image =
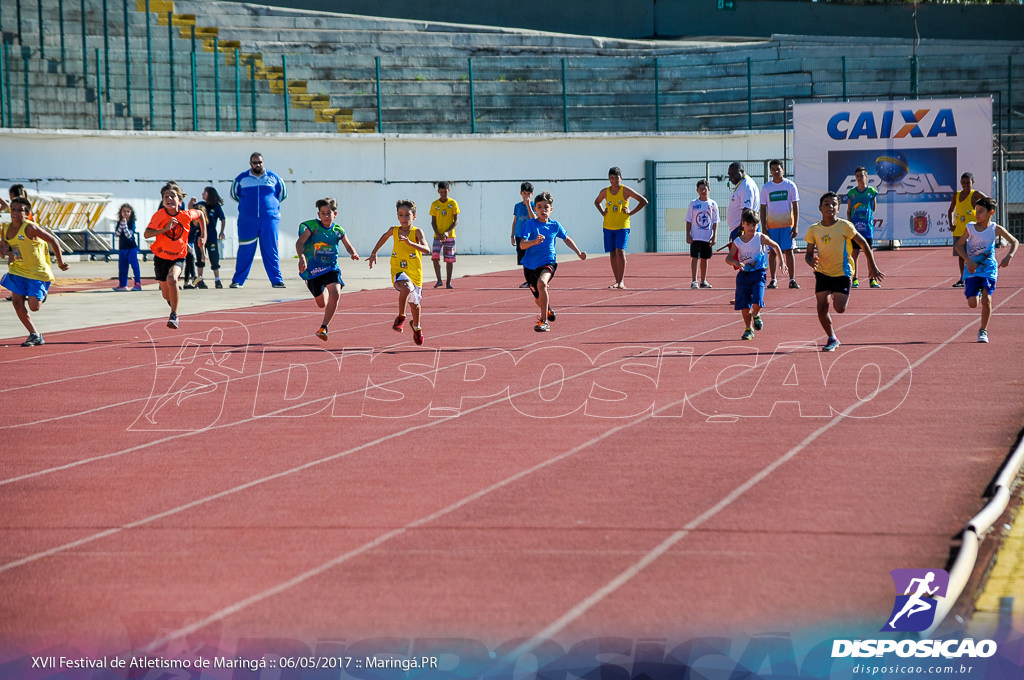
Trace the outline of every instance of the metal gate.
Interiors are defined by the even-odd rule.
[[[652,252],[674,253],[690,251],[686,241],[686,215],[690,202],[697,198],[696,183],[698,179],[706,179],[709,184],[709,197],[719,205],[720,218],[715,249],[728,243],[729,231],[726,214],[732,191],[727,172],[729,166],[733,161],[717,161],[680,161],[662,162],[648,161],[647,175],[652,186],[649,219],[653,224],[649,225],[648,249]],[[768,171],[769,159],[741,160],[747,173],[760,187],[770,178]]]

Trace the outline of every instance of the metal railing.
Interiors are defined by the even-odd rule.
[[[1000,90],[1006,133],[1013,133],[1015,104],[1020,109],[1024,77],[1020,54],[975,54],[968,63],[951,54],[864,56],[861,46],[849,46],[850,53],[821,58],[821,45],[785,44],[785,55],[774,58],[743,56],[739,48],[652,57],[461,57],[423,58],[420,64],[398,57],[347,57],[307,54],[243,54],[240,49],[225,50],[217,38],[197,42],[195,28],[186,37],[170,12],[135,11],[126,0],[113,13],[123,16],[123,46],[110,38],[110,22],[89,18],[85,0],[78,0],[78,17],[71,14],[65,0],[45,0],[61,24],[59,56],[43,38],[48,29],[43,0],[37,0],[36,36],[25,32],[28,22],[22,16],[22,0],[14,0],[16,33],[5,31],[0,61],[0,124],[9,127],[47,126],[48,82],[68,93],[60,123],[69,128],[179,129],[181,112],[191,110],[191,130],[220,130],[233,119],[235,130],[329,131],[340,115],[376,132],[439,132],[443,133],[681,131],[783,129],[787,122],[787,101],[809,97],[886,98],[896,92],[919,96],[959,96],[983,90]],[[343,114],[297,116],[299,104],[310,106],[292,94],[294,78],[312,82],[322,95],[320,110],[345,110]],[[65,23],[80,23],[81,59],[72,59],[76,30],[64,31]],[[154,30],[154,19],[168,24],[165,39]],[[735,61],[718,61],[727,50],[738,53]],[[0,32],[10,20],[9,11],[0,13]],[[180,88],[176,76],[187,72],[187,88]],[[104,18],[115,0],[101,0]],[[144,83],[138,78],[142,59],[146,62]],[[148,111],[138,109],[140,98],[148,98]],[[95,105],[89,114],[78,100]],[[959,75],[949,76],[954,64]]]

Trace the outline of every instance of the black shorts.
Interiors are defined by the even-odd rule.
[[[525,268],[523,269],[525,281],[529,284],[531,291],[535,298],[539,298],[539,293],[537,289],[537,285],[540,275],[545,271],[550,271],[553,277],[557,269],[557,263],[550,263],[535,269]]]
[[[215,270],[219,270],[220,257],[219,254],[219,245],[217,240],[213,239],[205,245],[205,249],[208,255],[211,269]]]
[[[873,248],[873,238],[866,237],[861,234],[862,238],[866,241],[869,246]],[[851,243],[853,250],[862,250],[859,244],[855,239]]]
[[[180,269],[184,268],[185,258],[173,260],[164,259],[158,256],[154,256],[154,263],[155,279],[162,282],[167,280],[172,267],[176,266]]]
[[[332,270],[306,281],[307,286],[314,298],[320,297],[326,288],[332,284],[338,284],[343,288],[344,284],[340,277],[340,272],[337,270]]]
[[[827,292],[830,293],[841,293],[846,295],[850,295],[851,283],[851,278],[847,276],[843,276],[835,277],[827,276],[819,272],[815,272],[815,293]]]
[[[517,265],[522,265],[522,260],[526,251],[520,247],[524,237],[515,236],[515,245],[517,261]]]
[[[693,241],[690,245],[690,258],[711,259],[712,255],[712,248],[710,242],[698,241]]]

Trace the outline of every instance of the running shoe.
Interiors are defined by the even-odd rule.
[[[870,280],[870,288],[881,288],[880,284],[876,279],[872,278]]]
[[[542,318],[538,318],[537,323],[534,329],[537,332],[546,332],[550,330],[549,324]]]
[[[859,288],[859,279],[855,277],[852,280],[851,288]]]
[[[690,288],[693,289],[698,289],[701,285],[695,280],[691,282]]]
[[[167,327],[173,329],[179,329],[179,323],[178,318],[176,313],[172,312],[169,316],[167,323]]]
[[[114,287],[112,290],[116,292],[122,292],[130,290],[125,286],[117,286],[119,287]]]
[[[272,284],[272,288],[279,289],[283,289],[287,287],[284,281]]]
[[[141,283],[137,283],[133,286],[132,291],[142,291],[143,289]]]
[[[530,286],[530,284],[529,283],[524,281],[522,284],[520,284],[519,288],[523,289],[524,288],[529,288]]]
[[[223,284],[218,278],[215,282],[215,288],[219,289],[223,289]]]
[[[39,333],[30,333],[26,340],[20,345],[23,347],[28,347],[37,346],[45,344],[45,341]]]
[[[446,283],[446,288],[448,289],[452,289],[454,288],[450,281]]]
[[[442,281],[438,280],[434,285],[433,287],[436,288],[442,287],[444,284]]]
[[[841,344],[839,340],[834,337],[830,337],[822,349],[823,352],[832,352],[836,350]]]
[[[953,284],[952,287],[955,288],[963,288],[965,283],[961,280],[959,280]]]
[[[236,289],[244,287],[242,286],[244,285],[233,281],[230,285],[229,287],[232,289]]]
[[[713,287],[711,283],[706,281],[704,281],[700,283],[700,288],[703,289],[710,289]]]
[[[328,340],[328,328],[326,325],[322,325],[316,333],[316,336],[320,338],[321,340],[326,341]]]
[[[556,315],[552,308],[548,307],[546,318],[548,322],[554,321],[557,319]]]
[[[404,324],[406,317],[403,315],[398,315],[395,319],[392,327],[394,331],[401,333],[404,332]]]
[[[753,330],[759,331],[763,329],[763,321],[760,315],[758,315],[753,317]]]
[[[205,279],[199,278],[196,282],[195,287],[198,289],[208,289],[208,286],[204,280]]]
[[[745,341],[754,339],[755,335],[754,331],[750,328],[746,329],[740,339]]]
[[[980,343],[988,343],[989,341],[987,330],[979,330],[977,340]]]
[[[185,283],[183,287],[186,291],[187,290],[195,289],[195,285],[191,283]]]
[[[416,345],[423,345],[423,334],[421,328],[413,328],[413,340]]]
[[[777,280],[773,278],[769,282],[766,287],[769,289],[775,289],[778,287]]]
[[[792,289],[800,289],[800,285],[798,283],[795,279],[791,279],[789,283],[789,288]]]

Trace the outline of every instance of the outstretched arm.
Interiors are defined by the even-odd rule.
[[[999,266],[1007,268],[1019,245],[1019,241],[1004,228],[1001,226],[996,226],[996,236],[1002,238],[1010,244],[1010,250],[1006,256],[1001,260]]]
[[[872,249],[863,236],[856,232],[852,240],[857,243],[867,259],[869,264],[871,277],[880,281],[885,278],[885,274],[878,270]]]
[[[580,260],[586,260],[587,256],[586,252],[580,250],[571,237],[566,236],[563,240],[568,247],[578,256]]]
[[[53,252],[58,266],[62,271],[66,271],[70,266],[63,261],[59,240],[47,229],[39,225],[27,225],[25,232],[27,236],[40,239],[49,245]]]
[[[379,250],[391,236],[393,230],[389,229],[384,232],[376,244],[367,260],[370,268],[372,269],[377,260],[376,255]]]

